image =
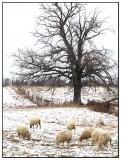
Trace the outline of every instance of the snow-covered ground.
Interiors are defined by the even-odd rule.
[[[41,98],[42,96],[42,100],[49,100],[54,102],[55,103],[64,103],[65,101],[68,102],[73,101],[73,88],[69,87],[56,87],[56,88],[54,92],[54,94],[52,94],[52,90],[48,90],[48,87],[34,87],[36,86],[32,87],[32,86],[30,87],[26,87],[26,91],[28,91],[35,96],[36,95],[40,96]],[[100,101],[104,101],[105,99],[107,100],[112,98],[113,96],[112,92],[109,93],[106,89],[107,88],[101,87],[97,87],[96,90],[93,86],[92,88],[87,87],[83,87],[82,90],[81,95],[81,99],[82,103],[86,104],[87,102],[88,104],[88,100],[93,101],[91,100]]]
[[[91,111],[85,108],[37,108],[33,103],[28,100],[23,98],[23,96],[18,95],[9,87],[4,87],[3,90],[3,157],[118,157],[118,117],[104,113],[102,113]],[[88,126],[93,126],[110,132],[112,137],[112,145],[109,144],[108,147],[103,147],[103,149],[97,152],[96,147],[91,145],[91,140],[85,140],[81,143],[79,143],[79,137],[84,128]],[[29,127],[29,117],[33,115],[40,115],[42,125],[41,128],[33,129],[29,129],[33,138],[30,141],[28,140],[19,139],[16,132],[16,127],[19,123],[23,123]],[[76,127],[75,133],[73,130],[73,136],[69,148],[66,142],[64,146],[56,146],[55,141],[55,136],[57,132],[61,131],[66,129],[66,123],[71,120],[75,121]],[[98,124],[99,119],[101,119],[104,121],[105,125],[101,127]]]

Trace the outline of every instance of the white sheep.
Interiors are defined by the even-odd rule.
[[[91,135],[94,129],[93,127],[86,127],[88,128],[84,129],[79,138],[79,142],[80,141],[91,138]]]
[[[25,138],[30,140],[31,136],[31,135],[27,127],[21,124],[17,126],[16,131],[19,137],[23,137],[24,140]]]
[[[31,117],[29,122],[30,124],[30,128],[32,128],[33,127],[34,129],[34,125],[36,125],[36,129],[39,125],[41,129],[41,121],[39,117],[40,116],[33,116],[35,117]]]
[[[58,144],[63,143],[64,146],[64,142],[67,142],[69,146],[69,144],[72,138],[72,131],[70,130],[67,130],[57,133],[56,138],[56,145],[60,145]]]
[[[67,129],[70,130],[74,129],[75,131],[75,123],[73,122],[69,122],[67,125]]]
[[[111,146],[111,143],[112,139],[110,133],[106,132],[103,132],[99,134],[98,142],[98,146],[99,148],[104,145],[105,146],[107,146],[107,144],[109,141]]]

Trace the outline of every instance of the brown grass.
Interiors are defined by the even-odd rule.
[[[87,105],[87,109],[88,108],[91,110],[98,112],[108,113],[111,114],[118,115],[118,113],[116,112],[119,112],[115,109],[115,105],[114,107],[112,103],[111,105],[111,103],[107,101],[108,102],[103,102],[89,101],[91,102],[87,103],[86,107]],[[118,106],[117,107],[118,109]]]
[[[97,112],[101,112],[105,113],[114,114],[116,116],[118,116],[118,110],[114,108],[118,108],[114,105],[113,107],[111,103],[107,101],[108,102],[101,102],[91,101],[86,104],[87,105],[81,104],[76,104],[72,102],[65,102],[61,104],[59,104],[52,102],[47,102],[49,103],[44,102],[44,103],[42,102],[38,104],[35,102],[33,102],[33,96],[35,95],[28,95],[25,93],[25,89],[16,87],[17,86],[11,86],[12,89],[15,89],[13,90],[17,93],[15,94],[23,95],[23,97],[30,100],[31,101],[37,105],[33,106],[35,105],[31,106],[28,106],[24,107],[24,106],[21,108],[78,108],[82,107],[80,108],[85,108],[85,107],[89,109]],[[34,87],[34,89],[38,89],[36,88],[42,89],[42,87]]]
[[[22,95],[26,93],[21,89],[19,89],[19,88],[15,86],[11,86],[11,90],[12,88],[14,90],[16,94]]]
[[[88,102],[86,106],[88,107],[88,108],[97,112],[102,112],[109,113],[110,109],[110,104],[105,102],[101,102],[91,101],[89,103]]]
[[[20,141],[13,136],[15,135],[10,135],[10,137],[8,137],[8,140],[15,143],[19,143]]]
[[[64,105],[66,104],[60,104],[52,103],[48,104],[50,103],[46,104],[47,103],[43,104],[45,103],[38,105],[34,105],[22,106],[18,106],[17,109],[34,109],[39,108],[43,109],[47,108],[45,109],[54,108],[77,108],[81,107],[81,106],[73,104],[69,105],[70,104],[66,105],[68,104]],[[82,105],[82,107],[83,107],[83,106]]]
[[[76,144],[70,144],[70,147],[75,147],[75,146],[79,147],[83,147],[85,145],[81,143],[79,144],[80,143]]]

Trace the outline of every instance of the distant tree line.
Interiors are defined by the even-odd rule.
[[[11,85],[11,81],[12,83],[11,79],[7,78],[3,78],[2,85],[3,83],[3,87]]]
[[[27,81],[28,80],[23,80],[15,79],[17,80],[12,80],[12,85],[26,85],[35,86],[33,85],[37,86],[41,86],[45,85],[49,86],[50,85],[63,86],[67,85],[65,80],[64,80],[57,78],[59,79],[55,81],[55,78],[51,78],[53,79],[42,79]]]
[[[8,78],[3,79],[3,87],[11,85],[15,85],[18,86],[23,85],[38,86],[44,86],[44,85],[48,86],[52,85],[59,86],[66,86],[68,85],[66,81],[59,78],[58,79],[57,81],[54,77],[50,79],[41,79],[28,81],[23,79],[24,80],[18,79],[20,78],[13,80],[12,80]],[[90,80],[86,79],[84,80],[83,80],[82,84],[83,88],[85,86],[90,87],[95,86],[94,82],[92,81],[91,83]],[[111,82],[107,85],[114,87],[112,86],[117,87],[118,87],[118,78],[115,78],[115,83],[111,83]],[[101,83],[101,81],[98,81],[96,84],[96,86],[101,86],[105,87],[104,84]],[[71,82],[70,85],[71,86],[72,86]]]

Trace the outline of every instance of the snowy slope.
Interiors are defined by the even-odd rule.
[[[28,90],[31,94],[38,95],[44,100],[48,100],[53,101],[56,103],[62,103],[66,101],[67,102],[69,102],[73,100],[73,88],[67,87],[57,87],[54,92],[54,93],[53,95],[51,90],[48,90],[48,87],[34,87],[36,86],[32,87],[32,86],[25,89]],[[104,99],[108,99],[107,100],[112,98],[113,96],[112,92],[108,93],[108,92],[105,88],[101,87],[97,87],[96,91],[94,87],[90,88],[86,87],[83,87],[82,90],[81,95],[81,99],[82,103],[86,104],[89,101],[87,100],[93,101],[91,100],[99,101],[103,101]]]
[[[18,95],[13,91],[15,90],[13,90],[9,87],[4,87],[3,90],[3,98],[4,108],[3,109],[7,108],[5,109],[7,109],[11,107],[12,108],[22,106],[20,107],[25,106],[27,106],[36,105],[30,101],[29,100],[24,98],[23,96],[19,95]]]
[[[34,105],[30,101],[25,99],[21,96],[16,95],[16,93],[9,87],[5,87],[3,90],[3,96],[4,94],[3,101],[3,157],[114,157],[118,156],[118,117],[104,113],[99,113],[83,108],[29,108],[24,106]],[[93,126],[110,132],[112,137],[112,146],[108,144],[108,147],[104,147],[101,151],[96,151],[95,147],[91,145],[91,140],[84,141],[80,144],[78,139],[83,129],[88,126]],[[42,123],[41,129],[29,129],[32,135],[32,139],[30,141],[21,139],[20,140],[16,133],[16,128],[17,124],[21,123],[25,124],[29,127],[29,117],[33,115],[39,115],[41,119]],[[56,147],[55,143],[55,137],[56,133],[62,130],[66,129],[66,123],[71,120],[75,121],[76,125],[76,131],[72,133],[73,135],[69,148],[65,142],[64,148],[63,146]],[[100,127],[97,122],[100,118],[105,122],[105,126]]]

